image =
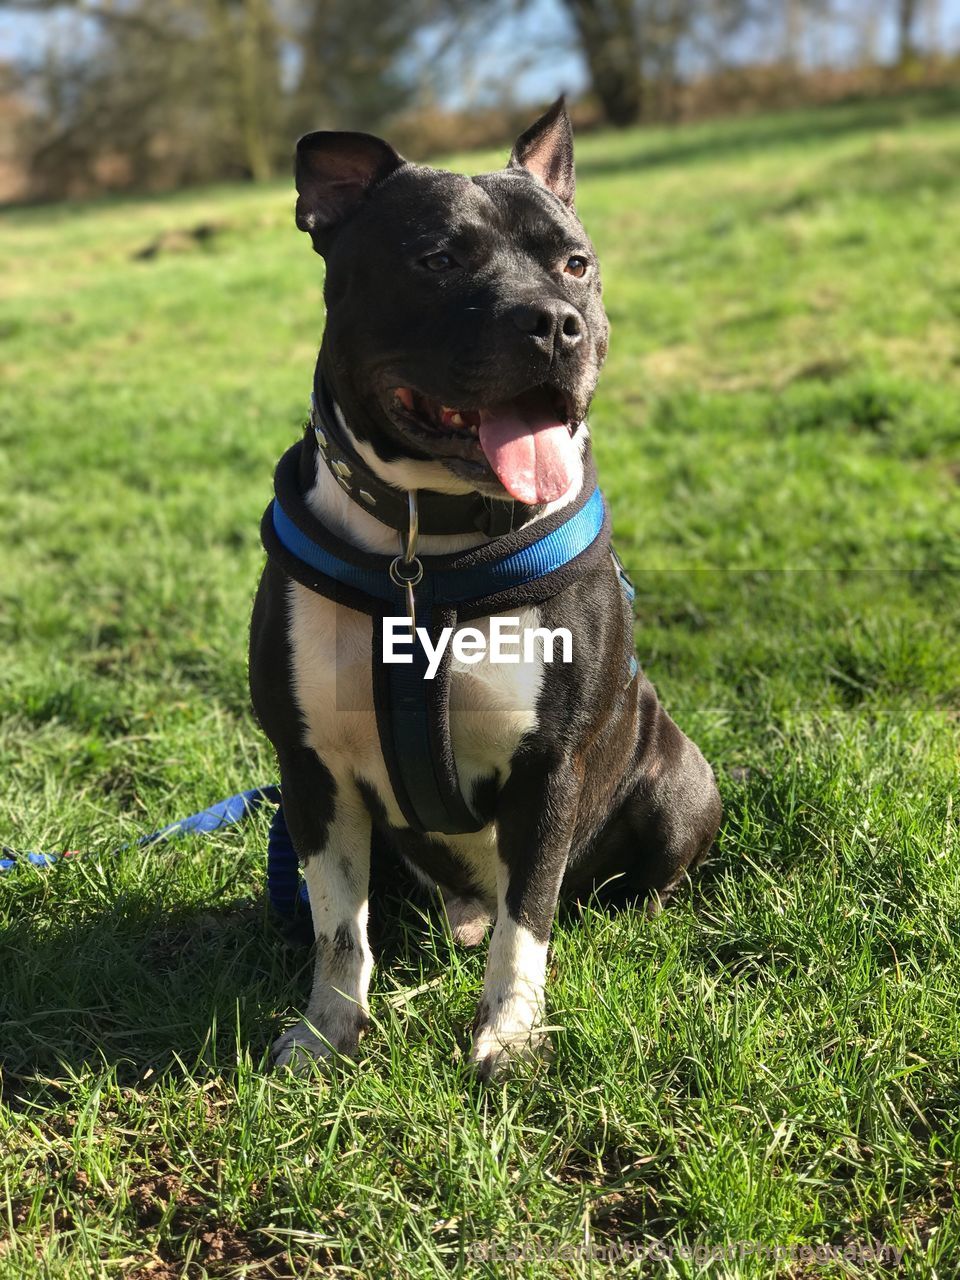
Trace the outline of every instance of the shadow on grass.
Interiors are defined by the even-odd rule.
[[[184,1073],[206,1076],[235,1066],[241,1053],[261,1062],[291,1009],[303,1007],[310,986],[312,929],[305,915],[292,923],[278,922],[263,899],[222,908],[192,907],[166,908],[146,889],[97,908],[66,910],[59,919],[25,913],[8,921],[0,941],[0,961],[6,980],[0,1004],[0,1078],[4,1101],[15,1108],[69,1089],[70,1076],[89,1070],[111,1069],[122,1086],[140,1086]],[[446,970],[447,957],[442,944],[432,953],[425,916],[442,930],[441,905],[404,870],[381,859],[374,859],[369,931],[376,964],[392,974],[407,972],[429,980]],[[613,890],[589,899],[591,908],[611,914],[644,909],[637,896]],[[576,903],[563,902],[558,917],[559,928],[577,928],[580,912]],[[701,895],[714,878],[709,862],[705,874],[697,872]]]
[[[955,116],[960,108],[960,90],[948,87],[883,99],[855,100],[797,114],[766,115],[736,123],[726,122],[716,129],[683,129],[662,141],[652,141],[639,132],[637,148],[626,155],[585,157],[577,162],[578,177],[585,178],[719,159],[732,154],[746,154],[780,149],[794,144],[817,143],[852,135],[897,128],[919,119],[930,120]]]
[[[150,896],[127,896],[98,910],[77,910],[54,922],[25,915],[8,923],[3,936],[5,982],[0,1052],[7,1088],[18,1094],[38,1075],[64,1075],[92,1066],[116,1068],[120,1083],[131,1084],[177,1069],[177,1059],[187,1071],[216,1069],[236,1060],[237,1045],[267,1045],[269,1017],[292,995],[305,956],[284,947],[262,904],[215,910],[185,908],[164,911]]]
[[[243,1052],[260,1062],[292,1009],[303,1007],[310,988],[312,927],[306,915],[290,923],[277,920],[263,899],[225,907],[166,907],[146,888],[97,907],[69,906],[52,922],[48,911],[32,915],[28,895],[0,934],[0,967],[5,976],[0,1002],[0,1084],[5,1102],[16,1107],[67,1088],[70,1075],[87,1070],[113,1069],[120,1085],[140,1085],[184,1072],[205,1075],[231,1068]],[[377,963],[391,969],[424,969],[424,914],[434,914],[439,928],[440,909],[405,871],[393,869],[388,883],[380,864],[371,889],[370,940]]]

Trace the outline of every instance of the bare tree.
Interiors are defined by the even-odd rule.
[[[510,20],[521,8],[521,0],[393,0],[386,6],[379,0],[291,0],[289,27],[296,41],[299,64],[293,95],[292,119],[297,129],[311,129],[320,125],[370,129],[381,127],[387,119],[411,106],[435,105],[449,91],[452,81],[460,85],[473,40],[482,36],[485,27]]]
[[[314,128],[321,124],[371,129],[407,102],[415,88],[415,70],[412,60],[404,62],[422,28],[416,10],[425,7],[416,0],[403,0],[388,6],[377,0],[309,0],[299,6],[294,26],[300,63],[294,93],[294,119],[298,129]]]
[[[802,39],[804,26],[803,17],[803,0],[784,0],[783,4],[784,14],[784,60],[790,67],[797,68],[802,64]]]
[[[782,19],[784,62],[798,71],[806,64],[829,65],[832,56],[831,39],[838,27],[851,19],[834,0],[784,0],[776,7],[782,9]],[[863,7],[863,22],[867,24],[869,4]]]
[[[61,195],[113,185],[153,188],[222,176],[269,176],[275,160],[283,107],[280,96],[278,31],[268,0],[144,0],[119,4],[106,0],[51,3],[47,0],[17,0],[16,8],[56,12],[55,33],[22,68],[34,106],[28,152],[33,187],[38,194]]]
[[[426,74],[438,75],[425,61],[442,59],[445,40],[460,38],[467,19],[487,13],[504,0],[396,0],[386,7],[377,0],[0,0],[0,6],[56,16],[49,31],[66,33],[66,39],[46,39],[24,69],[34,107],[25,149],[35,193],[54,197],[113,185],[150,189],[218,178],[265,178],[288,164],[292,137],[307,128],[344,126],[374,129],[416,97]],[[425,39],[436,30],[441,39]]]
[[[640,116],[644,102],[641,36],[637,8],[630,0],[565,0],[575,26],[589,70],[592,88],[601,105],[606,121],[617,126],[625,126],[635,122]]]
[[[917,0],[896,0],[897,37],[898,41],[898,61],[901,66],[912,60],[917,54],[914,31],[917,14]]]
[[[865,5],[856,13],[856,26],[859,61],[865,66],[870,66],[878,62],[878,50],[881,13],[872,5]]]
[[[642,115],[649,101],[654,101],[661,115],[673,115],[676,91],[686,63],[707,48],[713,53],[725,45],[736,30],[751,16],[758,0],[564,0],[575,25],[590,75],[591,86],[608,122],[618,127],[633,123]]]

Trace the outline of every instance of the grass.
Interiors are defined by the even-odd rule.
[[[556,927],[550,993],[556,1060],[487,1091],[469,1080],[460,1053],[481,983],[483,954],[453,950],[432,905],[398,890],[378,902],[372,1026],[355,1065],[306,1083],[266,1069],[266,1046],[307,995],[309,954],[282,938],[263,905],[265,820],[210,838],[112,857],[109,849],[275,773],[246,705],[245,631],[261,557],[257,530],[275,458],[298,433],[322,322],[321,265],[294,229],[287,184],[5,213],[0,224],[0,517],[6,549],[0,585],[0,835],[12,847],[93,851],[43,873],[25,865],[0,880],[2,1049],[0,1279],[122,1276],[487,1275],[952,1276],[960,1264],[960,1160],[957,728],[960,705],[960,259],[960,94],[942,93],[679,129],[591,136],[579,142],[580,210],[602,254],[614,335],[591,425],[621,554],[637,581],[637,650],[670,709],[715,765],[727,809],[718,851],[688,892],[656,921],[582,905]],[[745,1241],[797,1247],[794,1255],[608,1263],[548,1251],[649,1241],[691,1248]],[[906,1249],[900,1263],[824,1259],[798,1248],[871,1240]],[[488,1243],[529,1249],[514,1263],[481,1258]],[[457,162],[475,171],[503,160],[492,155]]]

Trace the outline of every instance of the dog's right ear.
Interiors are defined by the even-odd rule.
[[[508,169],[525,169],[569,207],[573,207],[575,188],[572,126],[566,109],[565,96],[560,96],[546,112],[517,139],[508,163]]]
[[[369,190],[406,162],[388,143],[375,136],[359,132],[317,131],[303,136],[296,146],[296,186],[297,190],[296,223],[299,229],[310,233],[316,250],[321,253],[329,234],[359,203]]]

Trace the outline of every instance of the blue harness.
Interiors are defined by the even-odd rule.
[[[285,573],[313,591],[371,617],[371,671],[381,747],[395,797],[409,827],[422,833],[462,834],[481,830],[493,817],[461,790],[451,740],[449,710],[451,648],[448,644],[434,679],[425,679],[428,657],[418,635],[413,637],[411,664],[383,662],[384,619],[402,616],[414,619],[435,644],[441,630],[476,618],[505,613],[550,599],[611,555],[608,514],[588,457],[582,490],[569,506],[471,550],[443,556],[415,556],[409,546],[397,558],[364,552],[336,537],[312,514],[299,488],[302,441],[286,452],[276,470],[274,499],[265,512],[260,531],[267,554]]]
[[[446,558],[417,557],[424,568],[423,580],[415,587],[416,605],[462,605],[506,591],[513,591],[566,566],[592,545],[604,527],[605,505],[599,488],[594,487],[586,503],[560,527],[516,551],[478,565],[461,568],[438,568],[431,572],[428,567],[434,559],[441,561]],[[382,601],[403,605],[403,597],[389,573],[390,558],[385,561],[386,568],[370,568],[333,554],[307,536],[283,509],[279,499],[275,498],[271,505],[273,528],[279,541],[286,550],[319,574]]]

